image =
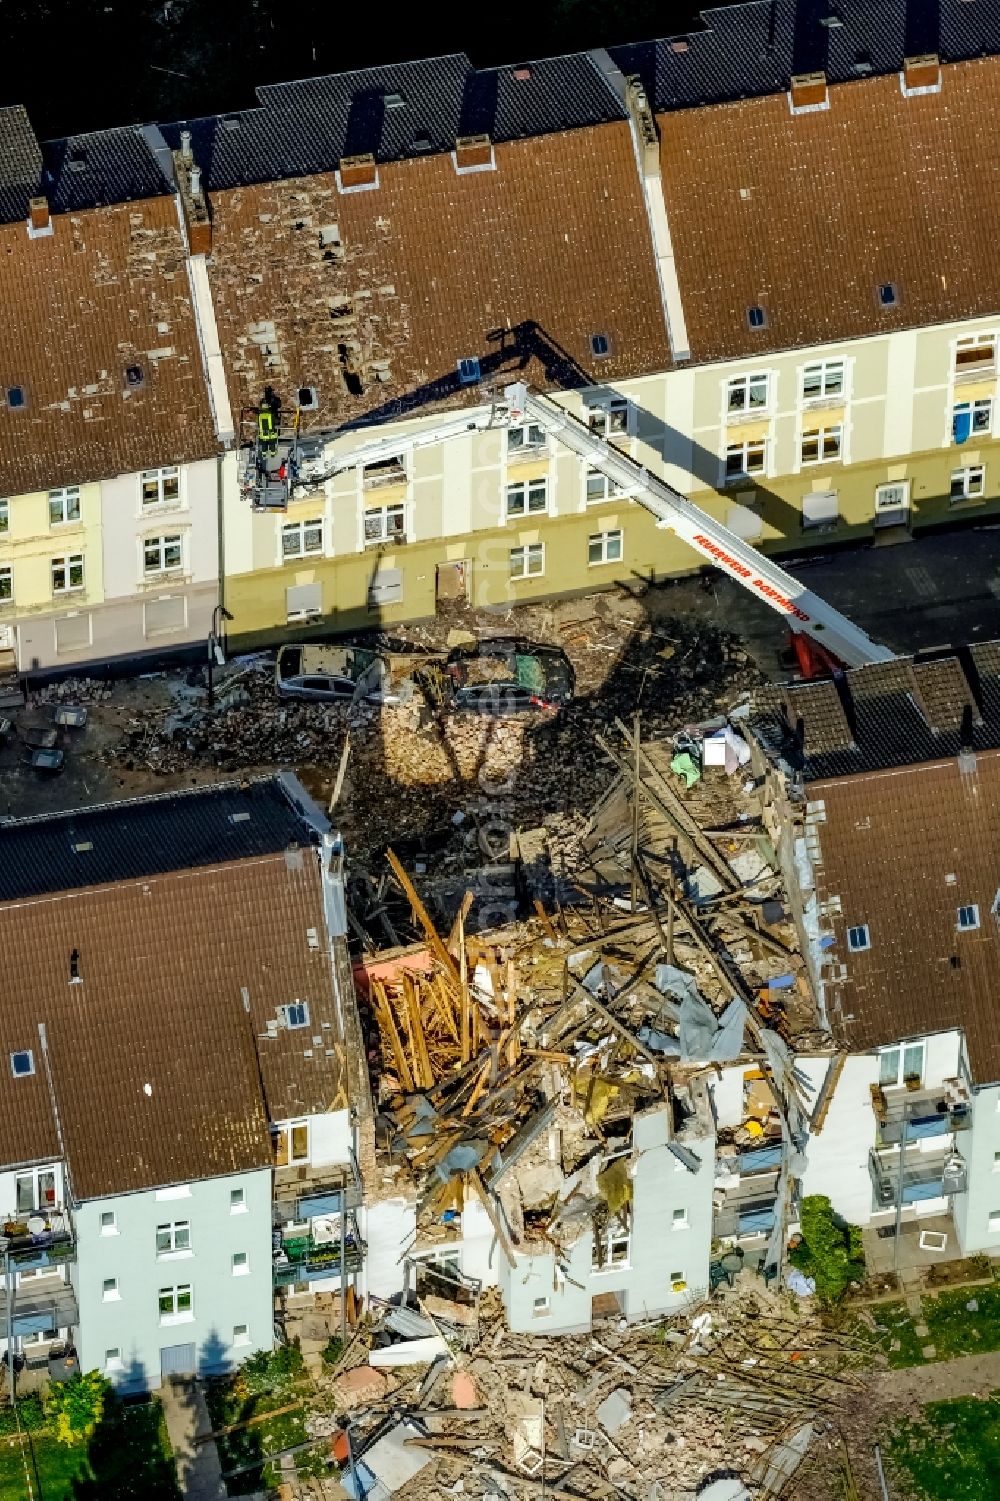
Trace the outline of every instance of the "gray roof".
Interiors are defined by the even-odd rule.
[[[0,821],[0,902],[115,883],[242,859],[257,858],[317,842],[325,821],[293,776],[284,774],[241,783],[229,782],[31,818]]]

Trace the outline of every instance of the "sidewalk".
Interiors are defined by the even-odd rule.
[[[923,1404],[965,1396],[985,1397],[1000,1389],[1000,1350],[980,1354],[966,1355],[922,1365],[880,1372],[879,1379],[882,1392],[893,1400],[914,1401]]]
[[[168,1433],[173,1450],[180,1488],[187,1501],[225,1501],[227,1493],[222,1477],[221,1466],[215,1442],[195,1443],[196,1435],[211,1433],[211,1424],[201,1388],[193,1378],[173,1377],[159,1391]]]

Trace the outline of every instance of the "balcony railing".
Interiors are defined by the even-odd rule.
[[[965,1160],[956,1152],[927,1154],[912,1152],[904,1157],[903,1161],[887,1159],[873,1150],[869,1154],[869,1169],[877,1206],[881,1208],[891,1208],[964,1192],[967,1185],[967,1172]]]
[[[909,1142],[971,1129],[973,1112],[970,1100],[956,1098],[944,1090],[885,1091],[872,1087],[872,1104],[878,1124],[880,1144],[895,1145],[903,1141]]]
[[[42,1282],[34,1280],[15,1289],[13,1305],[13,1324],[15,1334],[33,1333],[42,1329],[76,1328],[79,1318],[78,1307],[74,1290],[71,1283],[46,1279]],[[0,1332],[7,1327],[7,1291],[4,1281],[0,1276]]]
[[[342,1263],[340,1243],[288,1242],[274,1255],[273,1270],[274,1286],[279,1287],[359,1271],[364,1263],[364,1244],[352,1235],[347,1239]]]
[[[302,1222],[323,1216],[355,1211],[363,1203],[363,1189],[358,1168],[352,1156],[350,1163],[333,1169],[322,1169],[301,1173],[297,1170],[281,1169],[276,1170],[273,1211],[273,1223],[280,1226],[289,1222]],[[288,1181],[291,1171],[295,1173],[294,1180]]]
[[[61,1230],[20,1237],[13,1237],[7,1242],[12,1265],[20,1272],[45,1268],[56,1268],[76,1260],[76,1241],[71,1231]]]

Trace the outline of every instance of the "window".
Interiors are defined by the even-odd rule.
[[[729,381],[727,388],[727,413],[732,414],[765,409],[768,405],[769,387],[769,376],[765,373],[737,377]]]
[[[283,1009],[286,1027],[291,1029],[308,1027],[309,1021],[309,1008],[306,1002],[297,1001],[286,1005]]]
[[[516,452],[521,450],[539,448],[545,446],[546,436],[543,428],[538,423],[525,423],[507,428],[507,447],[508,453]]]
[[[143,567],[144,575],[148,575],[179,571],[182,567],[183,561],[182,539],[180,534],[167,534],[162,536],[147,537],[143,539]]]
[[[118,1234],[116,1215],[115,1211],[102,1211],[100,1215],[100,1232],[102,1236],[110,1236]]]
[[[744,479],[750,475],[763,472],[766,464],[766,442],[763,438],[727,445],[725,459],[725,477],[727,482],[736,479]]]
[[[366,509],[364,513],[365,545],[394,542],[406,542],[405,506],[401,503],[381,507]]]
[[[598,470],[588,470],[586,477],[586,504],[595,504],[605,501],[621,494],[619,487],[607,476]]]
[[[547,1316],[551,1310],[551,1301],[549,1297],[545,1296],[533,1299],[533,1306],[532,1310],[534,1318]]]
[[[603,404],[586,407],[586,420],[591,432],[604,437],[610,437],[617,434],[627,434],[629,427],[629,404],[626,398],[616,398]]]
[[[323,549],[323,525],[322,518],[283,525],[281,529],[281,556],[285,560],[322,553]]]
[[[50,491],[48,496],[49,524],[53,526],[79,522],[81,517],[80,491],[78,487],[70,487],[58,490]]]
[[[144,373],[141,365],[135,364],[124,367],[126,389],[139,389],[144,383]]]
[[[506,502],[505,519],[509,520],[535,514],[546,514],[548,509],[547,481],[543,478],[527,482],[516,483],[508,486],[506,492]]]
[[[105,1357],[104,1366],[106,1370],[119,1370],[123,1369],[123,1364],[120,1347],[113,1347],[105,1351]]]
[[[672,1230],[678,1230],[690,1228],[686,1208],[675,1208],[672,1213]]]
[[[156,1229],[156,1252],[158,1257],[183,1252],[191,1252],[191,1233],[189,1220],[158,1225]]]
[[[54,1169],[48,1168],[34,1168],[18,1173],[15,1180],[16,1210],[19,1215],[44,1211],[56,1205],[56,1181]]]
[[[177,504],[180,499],[180,471],[175,465],[162,468],[141,472],[141,498],[143,507],[158,505]]]
[[[1000,1172],[1000,1150],[995,1150],[993,1156],[993,1172]]]
[[[888,308],[894,306],[898,300],[898,290],[895,284],[888,282],[879,285],[878,292],[879,303],[884,308]]]
[[[189,1321],[193,1316],[192,1284],[180,1284],[174,1286],[159,1289],[158,1300],[160,1323]]]
[[[250,1342],[249,1329],[247,1324],[239,1324],[234,1326],[233,1331],[233,1340],[232,1342],[234,1346],[248,1346]]]
[[[458,375],[460,384],[465,385],[476,384],[480,379],[480,362],[477,357],[459,359],[458,364]]]
[[[277,1128],[274,1134],[276,1166],[284,1166],[290,1163],[307,1161],[309,1156],[309,1128],[306,1120],[288,1122]]]
[[[102,1302],[108,1302],[120,1300],[119,1286],[117,1277],[105,1278],[102,1283]]]
[[[230,1213],[233,1214],[247,1212],[247,1206],[245,1196],[245,1189],[241,1187],[230,1189]]]
[[[610,352],[610,342],[608,336],[602,333],[591,334],[590,342],[591,352],[594,358],[603,358],[608,356]]]
[[[397,455],[384,460],[380,460],[363,466],[362,476],[364,485],[368,487],[389,484],[396,484],[405,483],[407,478],[405,465],[402,457]]]
[[[767,321],[766,313],[763,307],[759,305],[754,305],[747,309],[747,317],[749,328],[755,331],[766,327]]]
[[[949,500],[952,505],[965,500],[982,498],[985,491],[985,465],[974,465],[953,471],[951,475]]]
[[[15,385],[7,388],[7,405],[10,410],[17,410],[23,408],[26,403],[26,399],[24,387]]]
[[[12,601],[13,597],[13,568],[9,565],[2,565],[0,569],[0,604]]]
[[[591,535],[588,540],[588,562],[590,566],[621,561],[623,553],[623,533],[620,528]]]
[[[986,374],[995,369],[996,343],[994,334],[985,334],[960,339],[956,342],[954,363],[956,377],[964,374],[981,375]]]
[[[0,534],[9,532],[9,499],[0,499]]]
[[[232,1254],[231,1262],[232,1276],[240,1276],[249,1274],[249,1260],[248,1253],[244,1251],[239,1251]]]
[[[603,1228],[595,1230],[592,1251],[592,1264],[595,1269],[606,1269],[629,1264],[630,1238],[628,1231],[617,1218],[611,1218]]]
[[[682,1270],[670,1272],[671,1290],[675,1293],[680,1293],[686,1291],[687,1287],[686,1275]]]
[[[909,503],[909,481],[878,484],[875,490],[875,514],[900,511],[907,508]]]
[[[840,460],[842,453],[842,425],[835,424],[829,427],[821,427],[805,429],[802,434],[800,452],[801,464],[807,465],[829,460]]]
[[[996,1210],[989,1213],[988,1222],[988,1230],[992,1233],[1000,1232],[1000,1210]]]
[[[839,506],[837,491],[825,491],[823,492],[811,492],[803,497],[802,508],[803,530],[820,530],[836,528],[839,520]]]
[[[980,927],[980,917],[978,905],[974,904],[968,904],[957,907],[957,927],[961,930],[974,930]]]
[[[51,576],[53,593],[58,594],[82,590],[84,586],[84,559],[82,553],[52,558],[51,563]]]
[[[868,925],[858,925],[847,928],[848,948],[853,952],[858,952],[870,949],[871,945]]]
[[[22,1050],[11,1053],[11,1065],[13,1077],[24,1077],[35,1073],[32,1050]]]
[[[804,367],[802,373],[802,396],[805,401],[843,397],[845,381],[845,366],[842,360],[829,360],[811,364]]]
[[[955,444],[963,444],[971,435],[990,434],[992,425],[992,399],[982,398],[974,401],[956,403],[953,407],[952,436]]]
[[[879,1055],[879,1082],[882,1087],[896,1087],[901,1085],[908,1079],[922,1079],[924,1067],[924,1042],[917,1042],[882,1050]]]
[[[516,580],[541,576],[544,572],[545,546],[541,543],[536,543],[510,549],[510,578]]]

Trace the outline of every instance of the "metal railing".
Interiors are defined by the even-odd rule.
[[[872,1148],[869,1154],[868,1164],[877,1207],[890,1208],[963,1192],[967,1186],[967,1170],[965,1162],[957,1152],[904,1155],[902,1160],[887,1160]]]

